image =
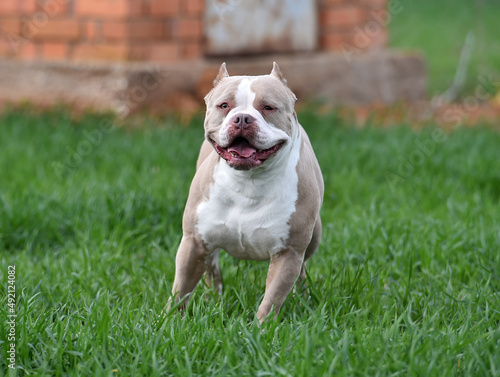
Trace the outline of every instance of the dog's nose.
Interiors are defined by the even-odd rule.
[[[232,125],[241,129],[243,129],[249,126],[255,122],[255,118],[252,116],[248,114],[241,113],[233,116],[230,121],[230,125]]]

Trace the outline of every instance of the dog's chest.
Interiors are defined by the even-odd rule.
[[[295,207],[298,194],[297,186],[298,179],[294,163],[289,164],[277,175],[265,175],[250,179],[242,179],[242,175],[236,173],[221,161],[214,169],[214,182],[210,188],[208,200],[201,202],[197,209],[198,220],[197,229],[210,251],[221,247],[234,257],[242,259],[265,260],[284,249],[289,235],[290,227],[289,223],[291,215],[295,212]]]

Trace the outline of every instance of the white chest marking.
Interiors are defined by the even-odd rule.
[[[288,238],[290,229],[289,220],[296,209],[295,205],[298,197],[298,179],[296,168],[299,158],[301,141],[300,136],[294,135],[289,145],[285,146],[273,161],[268,160],[269,166],[263,166],[253,171],[238,171],[229,167],[225,161],[221,159],[215,167],[213,176],[214,180],[209,192],[209,198],[198,205],[197,211],[198,219],[197,228],[200,235],[210,251],[220,248],[224,249],[232,256],[242,259],[266,260],[283,249]]]

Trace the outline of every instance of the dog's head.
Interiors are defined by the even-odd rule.
[[[205,135],[216,151],[232,168],[239,170],[249,170],[261,166],[266,160],[274,158],[290,142],[296,125],[296,116],[294,112],[294,105],[296,98],[292,91],[287,87],[286,82],[277,64],[273,64],[272,72],[268,75],[256,76],[229,76],[224,62],[214,82],[214,87],[205,98],[207,109],[205,121]]]

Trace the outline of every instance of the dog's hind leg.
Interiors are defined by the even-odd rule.
[[[222,277],[219,262],[220,248],[216,248],[206,259],[205,281],[208,287],[213,287],[217,291],[219,295],[222,295]]]
[[[320,244],[322,232],[322,226],[321,219],[319,216],[316,222],[311,240],[305,252],[304,259],[301,270],[298,280],[297,285],[304,287],[306,282],[306,263],[309,258],[314,254]]]

